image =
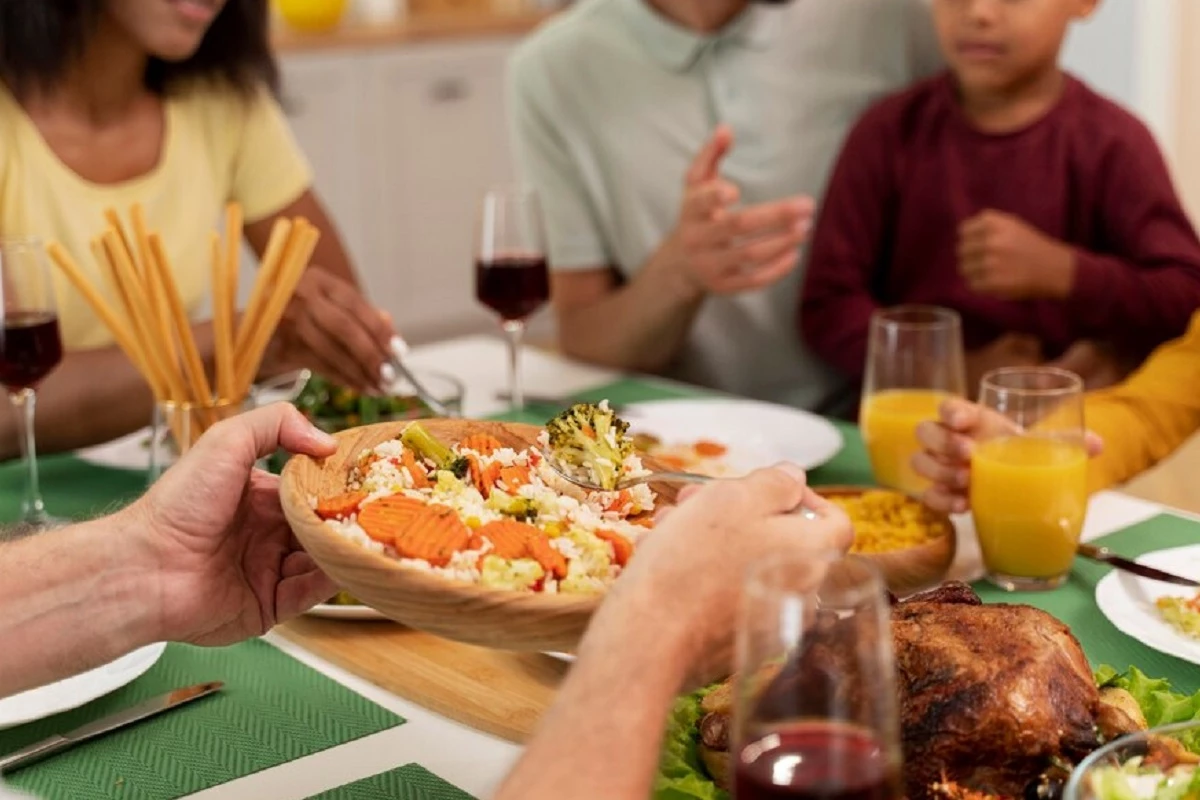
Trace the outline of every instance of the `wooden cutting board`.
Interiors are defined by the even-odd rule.
[[[541,654],[500,651],[459,644],[389,622],[347,621],[302,617],[276,629],[286,638],[318,656],[401,697],[468,726],[517,743],[524,743],[551,702],[569,665]]]

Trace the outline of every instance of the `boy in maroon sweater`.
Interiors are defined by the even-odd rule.
[[[904,303],[936,304],[961,312],[972,385],[986,369],[1054,360],[1083,374],[1092,387],[1115,381],[1155,346],[1182,334],[1200,302],[1200,243],[1179,201],[1154,140],[1138,120],[1058,68],[1058,54],[1070,21],[1090,15],[1098,0],[933,0],[935,23],[951,71],[882,101],[866,113],[848,137],[819,214],[800,304],[800,332],[819,355],[854,379],[863,377],[869,319],[874,309]]]

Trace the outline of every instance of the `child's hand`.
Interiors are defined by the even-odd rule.
[[[1073,281],[1074,255],[1070,247],[1042,233],[1013,215],[988,209],[960,224],[958,248],[959,268],[969,287],[976,292],[1011,300],[1038,298],[1064,298],[1070,293]]]
[[[762,288],[784,277],[798,266],[801,246],[806,237],[815,211],[811,198],[797,196],[743,208],[735,208],[739,195],[739,188],[719,175],[720,164],[733,145],[733,134],[727,126],[720,126],[695,159],[687,174],[683,203],[675,230],[664,244],[663,254],[696,292],[727,294]]]

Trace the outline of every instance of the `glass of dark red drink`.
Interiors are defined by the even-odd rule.
[[[891,642],[889,604],[884,582],[874,566],[859,558],[832,559],[813,556],[761,564],[748,578],[739,633],[732,761],[735,800],[899,800],[903,795],[894,663]]]
[[[46,512],[39,488],[34,425],[36,387],[62,360],[62,351],[53,285],[43,243],[34,238],[0,238],[0,284],[2,288],[2,307],[0,311],[0,382],[7,390],[15,411],[20,445],[28,476],[22,510],[22,523],[39,527],[52,521]]]
[[[549,300],[549,282],[540,205],[534,191],[521,187],[491,190],[484,198],[476,254],[476,295],[478,300],[498,315],[508,343],[510,375],[510,392],[514,407],[521,408],[524,402],[519,363],[520,347],[528,318]]]

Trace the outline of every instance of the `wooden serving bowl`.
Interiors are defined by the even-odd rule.
[[[498,649],[536,651],[574,650],[603,596],[527,593],[493,589],[446,578],[404,566],[388,556],[363,547],[331,530],[314,512],[310,499],[342,492],[358,454],[388,440],[397,438],[410,422],[386,422],[335,433],[339,445],[337,453],[321,461],[301,456],[290,459],[282,474],[281,502],[290,526],[307,552],[334,581],[362,602],[398,622],[451,640]],[[506,446],[520,451],[535,443],[542,428],[533,425],[456,419],[430,419],[419,422],[435,437],[447,443],[457,442],[469,434],[492,434]],[[673,504],[678,488],[665,484],[652,484],[660,506]]]
[[[930,511],[937,523],[945,528],[945,534],[918,546],[880,553],[862,553],[858,555],[869,560],[879,567],[891,592],[901,597],[935,586],[944,580],[956,555],[957,543],[956,529],[948,515]],[[869,491],[881,491],[876,487],[838,485],[834,486],[813,487],[815,492],[828,499],[857,496]]]

